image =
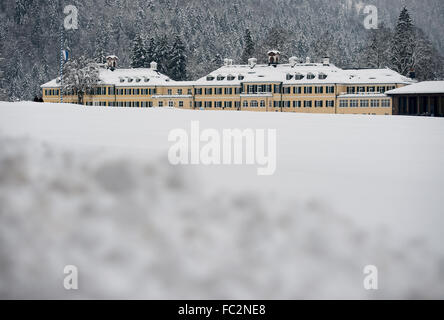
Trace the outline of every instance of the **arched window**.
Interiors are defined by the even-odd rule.
[[[244,101],[243,103],[243,107],[247,108],[248,106],[248,101]]]

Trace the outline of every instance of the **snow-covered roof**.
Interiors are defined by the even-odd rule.
[[[396,89],[385,92],[390,95],[411,94],[444,94],[444,81],[423,81],[425,82],[420,82]]]
[[[344,70],[337,67],[332,64],[327,65],[319,63],[303,63],[292,66],[291,64],[265,65],[255,65],[253,68],[248,65],[232,65],[224,66],[218,69],[194,82],[194,85],[209,86],[217,86],[238,85],[244,83],[279,82],[285,85],[304,84],[393,84],[397,83],[402,84],[408,84],[414,81],[388,68],[382,69],[360,69]],[[231,75],[231,80],[228,79]]]
[[[342,94],[338,95],[338,98],[382,98],[387,97],[387,95],[382,93],[357,93],[353,94]]]
[[[140,87],[164,85],[169,83],[173,84],[174,80],[170,79],[168,76],[164,75],[157,71],[153,69],[145,68],[135,68],[133,69],[116,69],[112,71],[108,69],[100,69],[99,74],[100,80],[101,80],[100,84],[105,85],[114,85],[117,87]],[[40,87],[45,88],[51,88],[58,87],[61,85],[58,81],[59,78],[56,78],[47,83],[44,84]]]

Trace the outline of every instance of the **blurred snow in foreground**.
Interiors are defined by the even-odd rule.
[[[373,226],[364,229],[320,200],[302,201],[295,197],[278,198],[268,193],[222,190],[201,182],[197,170],[168,166],[166,158],[147,163],[131,157],[107,156],[92,152],[79,153],[24,138],[7,138],[4,134],[0,139],[0,298],[193,298],[240,298],[244,299],[271,298],[444,298],[444,255],[431,252],[423,238],[412,238],[405,242],[393,241],[390,229]],[[363,267],[369,264],[379,266],[379,291],[370,292],[363,289]],[[76,265],[79,270],[79,291],[68,291],[63,288],[64,265]]]

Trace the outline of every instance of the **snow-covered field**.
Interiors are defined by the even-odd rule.
[[[444,211],[442,206],[444,191],[444,119],[408,117],[324,115],[147,109],[108,108],[23,102],[19,103],[0,103],[0,298],[274,298],[444,298]],[[230,129],[277,129],[277,170],[273,176],[256,176],[256,166],[170,166],[167,159],[168,133],[175,128],[189,129],[192,120],[199,120],[201,128]],[[66,291],[63,287],[64,265],[76,265],[79,270],[79,291]],[[379,272],[379,291],[366,291],[363,286],[365,265],[376,265]]]

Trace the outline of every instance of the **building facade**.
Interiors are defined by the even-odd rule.
[[[312,63],[308,57],[304,62],[295,57],[290,58],[287,64],[279,64],[279,51],[270,51],[269,64],[260,66],[255,58],[250,58],[247,65],[234,65],[232,59],[225,59],[223,66],[204,77],[195,81],[175,81],[157,71],[157,64],[153,62],[148,69],[118,69],[116,65],[117,57],[107,60],[107,66],[100,70],[100,83],[84,95],[84,105],[91,105],[115,107],[169,107],[204,110],[229,110],[267,112],[292,112],[309,113],[393,115],[392,98],[384,93],[414,82],[390,69],[368,69],[344,70],[332,65],[327,57],[320,63]],[[60,102],[60,81],[56,79],[42,85],[44,102]],[[77,95],[64,95],[63,102],[77,103]]]

